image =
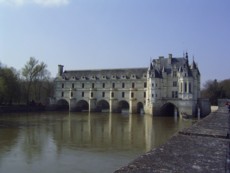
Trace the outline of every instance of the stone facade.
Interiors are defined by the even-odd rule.
[[[93,111],[123,112],[125,111],[131,113],[145,113],[157,115],[171,112],[176,115],[188,114],[193,115],[197,113],[198,107],[198,100],[200,96],[200,73],[198,67],[194,61],[189,65],[188,54],[186,53],[183,57],[177,58],[173,57],[170,53],[168,58],[160,57],[151,61],[150,66],[146,68],[116,69],[86,70],[63,71],[63,66],[59,65],[57,78],[55,80],[55,103],[60,106],[64,103],[69,106],[70,111],[80,111],[84,110]],[[165,112],[166,109],[169,112]]]

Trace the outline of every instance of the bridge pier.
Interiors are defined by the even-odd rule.
[[[69,111],[71,112],[76,110],[76,99],[74,98],[70,98],[69,101]]]
[[[137,106],[136,99],[130,99],[129,104],[129,112],[130,114],[135,113],[137,113]]]
[[[90,98],[89,101],[89,112],[96,111],[96,99],[94,98]]]
[[[110,98],[109,103],[110,106],[109,111],[111,113],[118,112],[118,100],[113,98]]]

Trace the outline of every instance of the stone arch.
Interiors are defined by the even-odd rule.
[[[59,111],[68,110],[69,109],[69,105],[68,101],[64,99],[61,99],[57,101],[57,110]]]
[[[101,101],[98,101],[96,106],[96,110],[100,112],[109,112],[110,106],[108,101],[104,100],[99,100]]]
[[[138,102],[137,105],[137,113],[139,114],[143,114],[144,112],[144,104],[142,102]]]
[[[84,100],[81,100],[77,102],[76,107],[76,111],[89,111],[89,103],[88,102]]]
[[[179,116],[179,111],[178,107],[175,106],[175,104],[168,102],[169,103],[165,103],[160,109],[160,116],[176,116],[174,115]]]
[[[118,112],[122,112],[120,113],[125,112],[129,112],[130,105],[129,104],[126,100],[122,100],[118,102]]]

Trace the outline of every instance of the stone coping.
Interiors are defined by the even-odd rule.
[[[190,173],[198,173],[202,172],[213,173],[222,173],[229,172],[230,164],[229,149],[230,144],[229,135],[229,126],[230,116],[225,107],[219,108],[217,112],[212,113],[189,128],[183,130],[174,135],[174,136],[163,145],[150,151],[131,162],[130,164],[119,169],[114,173],[137,173],[141,172],[152,173],[163,173],[167,172],[174,173],[183,173],[181,172]]]

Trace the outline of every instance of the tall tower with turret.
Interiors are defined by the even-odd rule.
[[[191,65],[189,63],[188,52],[182,57],[173,57],[171,53],[167,58],[161,56],[157,59],[152,60],[148,69],[147,76],[147,91],[146,104],[145,108],[146,112],[155,115],[167,113],[163,110],[168,110],[172,112],[177,115],[185,114],[192,115],[196,114],[198,107],[198,100],[200,97],[200,73],[196,63],[193,61]]]

